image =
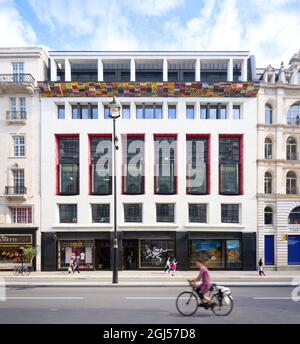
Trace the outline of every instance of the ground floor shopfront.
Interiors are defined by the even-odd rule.
[[[32,247],[36,247],[36,234],[37,228],[0,228],[0,270],[11,270],[15,268],[15,266],[21,265],[22,261],[28,263],[24,258],[23,251],[24,248]],[[32,263],[35,270],[35,258]]]
[[[178,260],[178,270],[194,269],[196,260],[201,258],[210,269],[225,270],[254,270],[256,263],[256,233],[224,232],[214,232],[162,231],[158,232],[150,231],[123,231],[118,233],[119,243],[119,269],[123,270],[154,269],[162,269],[168,256]],[[67,270],[72,256],[76,256],[81,258],[80,268],[84,270],[111,270],[113,265],[112,232],[44,232],[42,236],[42,269],[46,271]]]

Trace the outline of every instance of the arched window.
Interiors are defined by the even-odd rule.
[[[264,190],[265,194],[271,194],[272,192],[272,176],[270,172],[265,172],[264,179]]]
[[[292,137],[288,137],[286,145],[286,159],[289,160],[297,160],[297,143],[296,139]]]
[[[270,207],[265,207],[264,212],[264,224],[271,225],[269,224],[273,224],[273,209]]]
[[[266,104],[265,107],[265,124],[272,124],[272,107],[270,105]]]
[[[290,125],[300,125],[300,104],[298,103],[299,104],[294,104],[289,108],[287,116],[287,124]]]
[[[288,223],[291,224],[300,224],[300,206],[296,207],[290,212],[288,219]]]
[[[266,138],[265,141],[265,159],[272,159],[272,140],[270,138]]]
[[[289,171],[286,176],[286,194],[296,194],[297,192],[297,180],[296,175],[293,171]]]

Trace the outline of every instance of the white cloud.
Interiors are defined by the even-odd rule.
[[[32,28],[20,15],[12,0],[0,0],[0,46],[3,47],[31,46],[36,44],[37,39],[34,31]]]
[[[151,16],[160,16],[164,15],[168,12],[184,5],[185,1],[186,0],[127,0],[127,1],[123,3],[130,8],[132,10],[140,14]]]

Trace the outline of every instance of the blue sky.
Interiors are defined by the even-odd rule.
[[[300,0],[153,0],[0,0],[0,46],[43,46],[50,50],[247,50],[256,55],[257,65],[263,67],[270,63],[278,67],[282,59],[287,64],[291,56],[300,49]]]

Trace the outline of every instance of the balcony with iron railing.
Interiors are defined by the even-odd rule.
[[[25,199],[27,194],[27,188],[24,186],[5,186],[4,196],[5,196],[9,198],[16,198]]]
[[[35,80],[33,76],[30,74],[21,73],[23,74],[0,74],[0,92],[5,93],[12,93],[24,92],[33,94],[35,85]]]
[[[15,111],[7,111],[6,114],[6,121],[10,123],[25,123],[27,119],[27,112],[25,111],[17,111],[13,110]]]

